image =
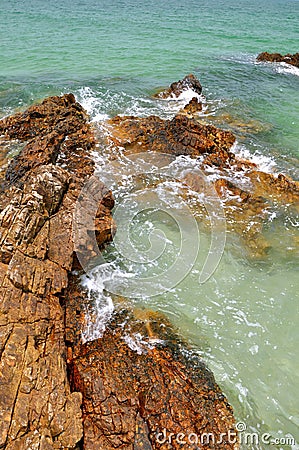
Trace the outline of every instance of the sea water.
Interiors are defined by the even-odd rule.
[[[152,100],[151,94],[192,72],[202,83],[206,112],[203,119],[235,133],[237,137],[236,153],[252,159],[264,170],[284,173],[299,180],[299,109],[299,69],[282,64],[256,63],[256,55],[262,51],[293,53],[298,51],[299,0],[210,0],[160,1],[116,0],[105,2],[97,0],[48,1],[36,0],[2,0],[0,11],[0,117],[15,112],[49,95],[73,92],[89,113],[100,135],[105,120],[117,114],[131,114],[141,116],[154,114],[170,119],[188,99],[177,102]],[[247,432],[270,435],[282,441],[273,448],[298,448],[284,444],[292,436],[299,442],[298,387],[299,362],[298,355],[298,215],[286,205],[282,208],[273,209],[265,222],[263,231],[271,245],[267,256],[258,260],[249,257],[241,240],[232,233],[226,233],[225,251],[216,269],[205,283],[199,283],[199,277],[210,246],[210,234],[199,223],[196,234],[190,221],[190,239],[184,241],[184,246],[199,242],[199,251],[181,281],[165,291],[157,284],[158,296],[141,290],[137,280],[146,277],[142,264],[128,260],[116,244],[111,244],[104,256],[106,262],[87,275],[84,282],[96,296],[99,314],[98,329],[91,325],[84,337],[90,339],[100,334],[116,306],[112,293],[121,289],[127,294],[131,305],[165,312],[193,350],[200,353],[214,373],[217,381],[233,406],[237,420],[245,426]],[[148,209],[134,218],[132,230],[134,244],[141,254],[149,250],[149,235],[165,250],[161,258],[148,267],[151,276],[158,276],[170,266],[180,248],[180,230],[173,218],[182,215],[183,201],[179,194],[178,171],[192,168],[192,161],[172,161],[167,164],[169,177],[162,181],[162,187],[141,189],[124,162],[121,170],[112,164],[108,153],[114,150],[100,147],[95,154],[98,175],[113,187],[117,207],[123,204],[129,191],[133,205],[147,201]],[[155,211],[157,200],[170,202],[171,215]],[[244,448],[269,448],[260,438],[260,443],[244,444]],[[106,166],[115,177],[108,178]]]

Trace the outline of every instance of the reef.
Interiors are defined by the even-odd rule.
[[[216,443],[201,445],[217,449],[231,449],[239,447],[229,439],[230,433],[236,433],[232,410],[210,371],[198,357],[186,358],[187,345],[181,341],[165,317],[150,311],[121,310],[114,315],[101,338],[86,343],[82,342],[82,331],[86,323],[85,309],[88,299],[79,282],[80,262],[75,254],[96,252],[91,236],[95,234],[100,249],[113,239],[115,227],[111,212],[114,204],[112,193],[98,180],[94,223],[81,235],[85,238],[78,249],[74,240],[75,212],[82,190],[94,172],[94,164],[91,154],[97,142],[86,113],[71,93],[60,97],[51,97],[25,111],[0,120],[0,132],[3,140],[17,140],[21,145],[21,151],[9,164],[1,180],[0,209],[0,447],[7,450],[28,449],[160,449],[183,448],[176,439],[161,441],[160,432],[200,436],[211,432]],[[143,132],[145,150],[150,141],[149,130],[158,136],[152,142],[156,147],[177,154],[205,155],[214,164],[215,155],[224,154],[218,165],[227,164],[230,157],[229,148],[235,138],[228,132],[222,132],[212,127],[202,128],[186,117],[178,117],[167,123],[158,118],[141,119],[114,119],[120,134],[126,120],[126,141],[135,143],[136,130]],[[127,342],[139,333],[143,335],[142,348],[136,351]],[[199,448],[198,444],[190,443],[189,448]],[[208,153],[204,149],[208,141]]]
[[[282,55],[283,54],[278,53],[274,53],[262,52],[257,57],[257,61],[277,62],[281,63],[282,62],[292,65],[298,68],[299,68],[299,53]]]

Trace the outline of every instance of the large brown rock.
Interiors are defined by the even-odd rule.
[[[61,97],[49,97],[37,106],[33,105],[24,112],[7,117],[0,121],[0,134],[10,139],[16,139],[27,142],[21,153],[13,159],[6,172],[6,181],[11,182],[21,178],[28,170],[41,165],[58,163],[68,171],[82,178],[90,176],[94,169],[94,164],[90,155],[90,150],[94,148],[95,140],[88,123],[88,116],[80,104],[76,102],[73,94],[67,94]]]
[[[204,126],[194,119],[182,115],[178,115],[170,120],[164,120],[156,116],[150,116],[146,118],[141,118],[130,116],[116,116],[108,122],[113,126],[111,138],[115,145],[121,146],[125,148],[126,152],[130,153],[150,150],[153,151],[167,153],[175,155],[187,155],[193,157],[216,152],[220,150],[227,151],[230,149],[235,141],[235,137],[231,132],[218,129],[212,125]]]
[[[283,54],[278,53],[274,53],[262,52],[257,57],[257,61],[279,62],[283,62],[294,66],[299,68],[299,53],[282,55]]]
[[[92,311],[92,297],[87,301],[85,292],[72,275],[63,297],[66,312],[65,325],[68,369],[72,390],[81,392],[83,397],[83,425],[84,433],[82,444],[83,450],[104,449],[140,450],[195,448],[238,449],[234,419],[232,409],[216,382],[213,375],[202,360],[188,348],[188,344],[181,339],[169,321],[163,314],[145,309],[133,309],[128,300],[118,297],[114,298],[115,309],[111,319],[106,322],[106,327],[101,338],[82,343],[82,331],[86,326],[86,311]],[[193,444],[186,441],[186,446],[176,441],[180,439],[181,433],[193,436]],[[209,432],[215,441],[208,444],[205,440]],[[193,445],[195,434],[199,445]],[[205,445],[201,446],[200,438]]]
[[[85,113],[72,95],[46,99],[41,105],[35,105],[25,112],[0,121],[0,133],[15,139],[28,140],[22,151],[11,163],[6,172],[6,178],[0,198],[0,397],[0,447],[9,450],[40,449],[76,449],[83,435],[81,403],[83,394],[71,391],[67,374],[65,335],[65,315],[61,303],[61,296],[68,284],[68,275],[73,265],[74,246],[72,236],[74,206],[86,179],[93,171],[93,163],[88,151],[94,144],[94,138]],[[103,200],[99,202],[98,215],[106,219],[98,223],[98,236],[105,236],[105,241],[110,240],[113,223],[110,211],[114,203],[109,200],[112,194],[103,188]]]
[[[66,94],[58,98],[57,96],[46,98],[43,102],[38,105],[33,105],[25,111],[5,118],[0,121],[0,133],[5,134],[12,139],[24,140],[26,141],[37,136],[46,135],[55,130],[59,134],[66,136],[79,130],[86,124],[88,118],[86,113],[80,104],[76,102],[75,98],[73,94]]]

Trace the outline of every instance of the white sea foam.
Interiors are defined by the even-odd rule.
[[[254,153],[250,152],[248,148],[242,145],[237,142],[234,145],[231,150],[235,153],[237,157],[248,160],[256,164],[261,171],[268,173],[273,173],[275,169],[276,165],[275,160],[271,157],[263,154],[256,150]]]
[[[147,97],[135,96],[130,95],[124,92],[114,92],[109,89],[104,89],[100,87],[96,90],[86,86],[79,89],[75,94],[78,101],[80,102],[91,118],[91,121],[100,123],[108,119],[111,115],[111,111],[114,111],[113,115],[118,114],[122,116],[131,115],[141,117],[147,117],[150,115],[157,115],[164,119],[170,119],[185,107],[193,97],[197,97],[203,106],[203,110],[199,114],[205,113],[207,109],[207,102],[204,96],[200,95],[191,89],[184,90],[179,97],[170,96],[168,99],[159,99]]]
[[[135,96],[132,96],[124,92],[114,92],[109,89],[104,89],[100,87],[95,90],[87,86],[79,89],[76,94],[77,99],[87,111],[91,118],[92,122],[101,122],[107,120],[110,116],[112,111],[114,111],[114,115],[118,114],[122,116],[129,115],[144,117],[153,114],[160,114],[161,111],[157,102],[153,99]]]
[[[150,338],[146,338],[139,333],[133,333],[131,334],[125,333],[123,337],[124,340],[127,344],[130,349],[137,352],[138,354],[142,354],[146,352],[147,350],[152,349],[154,348],[156,344],[164,344],[164,341],[160,339]]]
[[[248,53],[240,53],[236,54],[233,54],[229,56],[223,55],[221,58],[222,60],[227,61],[231,61],[235,63],[244,64],[251,64],[256,62],[256,56]]]
[[[195,97],[199,100],[203,100],[203,97],[196,92],[190,88],[186,90],[181,91],[183,92],[176,98],[179,100],[185,101],[183,102],[189,103],[191,99]]]
[[[90,116],[94,122],[106,120],[109,118],[108,114],[102,112],[104,106],[101,98],[97,97],[96,95],[90,87],[84,87],[79,90],[77,96],[78,100]]]
[[[196,92],[190,88],[185,90],[177,97],[173,93],[165,99],[158,99],[157,102],[162,112],[168,116],[177,114],[181,110],[195,97],[203,104],[203,108],[202,113],[206,110],[206,98],[202,95],[200,95]],[[163,118],[163,113],[162,116]]]
[[[299,68],[296,67],[290,64],[283,62],[276,62],[260,61],[256,61],[255,64],[260,65],[265,65],[272,69],[276,72],[280,74],[289,74],[297,76],[299,76]]]
[[[106,290],[106,284],[112,281],[114,277],[118,277],[122,275],[121,270],[118,268],[114,267],[113,263],[107,263],[98,266],[82,277],[82,286],[86,289],[90,303],[89,307],[86,308],[86,326],[83,333],[82,338],[84,342],[93,340],[102,337],[106,327],[112,316],[114,309],[113,300]]]
[[[282,73],[291,74],[297,76],[299,76],[299,68],[296,67],[286,63],[282,62],[283,63],[277,63],[279,64],[275,65],[275,69],[278,73]]]

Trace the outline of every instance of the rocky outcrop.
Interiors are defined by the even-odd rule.
[[[68,94],[61,97],[51,97],[43,101],[38,107],[34,105],[23,112],[0,120],[0,134],[10,139],[16,139],[27,142],[22,152],[12,161],[6,173],[7,182],[15,181],[23,176],[29,169],[47,164],[58,164],[71,173],[76,175],[83,179],[93,173],[94,165],[89,152],[95,145],[94,137],[87,122],[87,116],[81,105],[76,102],[73,94]]]
[[[84,448],[108,450],[113,448],[140,449],[178,449],[183,447],[178,440],[179,433],[185,432],[186,448],[201,448],[188,440],[188,434],[197,436],[198,444],[205,443],[204,433],[211,433],[215,441],[219,440],[220,433],[224,433],[223,443],[213,445],[212,439],[208,448],[223,449],[235,448],[229,440],[229,433],[234,433],[234,421],[232,411],[216,383],[212,374],[205,366],[199,358],[193,358],[192,365],[183,357],[174,337],[172,342],[167,332],[171,333],[171,327],[164,318],[149,315],[146,321],[137,324],[135,333],[141,333],[144,343],[137,343],[139,351],[125,342],[123,328],[116,324],[128,320],[131,328],[124,333],[132,336],[132,317],[116,317],[117,321],[109,326],[101,339],[85,344],[81,349],[80,354],[73,359],[73,387],[83,393],[83,411],[85,419]],[[150,345],[155,339],[160,340],[163,333],[166,339],[162,345]]]
[[[200,81],[192,74],[190,74],[177,82],[172,83],[167,89],[157,93],[153,97],[166,99],[169,98],[178,98],[182,93],[186,91],[191,90],[200,96],[202,92],[202,87]]]
[[[283,54],[275,53],[261,52],[257,57],[257,61],[279,62],[283,62],[294,66],[299,68],[299,53],[282,55]]]
[[[7,168],[0,196],[0,439],[0,448],[9,450],[38,449],[156,449],[181,448],[181,443],[168,441],[168,433],[196,434],[197,440],[211,432],[216,443],[222,437],[221,444],[213,444],[213,448],[230,449],[237,448],[230,438],[235,432],[232,410],[216,383],[212,374],[198,358],[186,359],[186,347],[174,333],[170,323],[162,316],[147,312],[117,311],[102,338],[89,343],[82,343],[81,334],[86,322],[85,310],[88,299],[78,284],[77,274],[72,269],[80,270],[80,263],[74,255],[75,245],[73,241],[74,209],[83,187],[93,171],[93,162],[89,154],[95,143],[94,136],[84,111],[71,94],[60,97],[52,97],[20,114],[0,121],[0,132],[5,138],[19,139],[25,143],[20,153]],[[99,247],[111,240],[115,228],[111,215],[113,200],[111,193],[98,181],[97,209],[91,229],[85,229],[86,242],[81,243],[80,251],[94,252],[89,236],[94,232]],[[224,136],[220,134],[210,146],[219,145]],[[194,145],[194,154],[201,154],[201,145]],[[189,448],[198,448],[193,435]]]
[[[60,298],[68,283],[68,274],[73,264],[72,222],[74,205],[85,180],[93,172],[93,163],[87,151],[94,146],[93,134],[87,121],[87,116],[71,94],[60,97],[52,97],[22,113],[0,121],[0,133],[8,137],[17,138],[27,142],[20,154],[13,160],[6,172],[6,177],[0,199],[0,397],[0,447],[9,450],[22,449],[76,449],[83,436],[81,405],[82,397],[81,392],[71,392],[66,370],[65,317]],[[103,187],[103,202],[99,205],[100,213],[107,220],[100,223],[109,230],[111,239],[112,219],[104,198],[112,194]]]

